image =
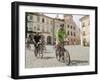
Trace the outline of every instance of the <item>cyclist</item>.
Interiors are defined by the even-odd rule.
[[[62,45],[64,49],[64,40],[66,39],[67,35],[67,34],[64,28],[64,24],[61,24],[59,29],[57,30],[56,35],[56,53],[58,49],[59,50]],[[60,55],[59,61],[60,59],[62,55]],[[63,57],[62,58],[63,60]]]

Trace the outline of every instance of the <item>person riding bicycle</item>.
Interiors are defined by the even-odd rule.
[[[38,43],[39,44],[41,37],[38,32],[34,35],[33,41],[34,43],[35,48],[36,46],[37,48]]]
[[[67,34],[65,29],[64,28],[64,24],[61,24],[59,29],[57,30],[56,35],[56,51],[59,50],[59,49],[62,45],[64,48],[64,41],[67,37]]]

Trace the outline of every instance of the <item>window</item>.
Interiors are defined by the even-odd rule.
[[[74,35],[75,37],[75,33],[74,31]]]
[[[75,30],[75,27],[72,28]]]
[[[33,16],[32,15],[28,15],[27,17],[28,21],[32,21],[33,20]]]
[[[83,41],[86,41],[86,38],[84,38]]]
[[[75,43],[75,38],[74,41]]]
[[[86,35],[84,30],[83,32],[83,36],[85,36]]]
[[[52,20],[51,23],[52,24],[53,24]]]
[[[71,28],[72,30],[72,25]]]
[[[40,28],[39,25],[37,29],[39,32]]]
[[[42,23],[44,23],[44,18],[42,18]]]
[[[34,19],[33,18],[32,14],[31,16],[30,14],[30,20]]]
[[[84,24],[83,22],[82,27],[85,27],[85,23]]]
[[[66,26],[69,28],[69,25]]]
[[[71,37],[73,35],[72,31],[71,33]]]
[[[68,30],[68,34],[69,36],[69,32]]]
[[[34,31],[36,31],[36,26],[34,26]]]
[[[28,31],[32,31],[33,23],[31,22],[29,22],[27,23]]]
[[[33,30],[30,26],[30,28],[28,28],[28,31],[32,31]]]

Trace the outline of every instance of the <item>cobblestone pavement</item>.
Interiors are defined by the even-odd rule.
[[[32,68],[47,67],[56,67],[61,66],[59,67],[64,66],[66,66],[66,64],[62,62],[57,61],[55,54],[55,48],[54,47],[50,45],[46,46],[46,50],[44,54],[44,57],[42,59],[38,58],[38,59],[34,57],[34,47],[35,46],[31,45],[31,49],[26,48],[25,53],[25,67],[28,68]],[[74,46],[76,45],[72,45],[68,46],[65,46],[65,48],[69,51],[71,59],[71,62],[69,66],[75,66],[84,65],[88,65],[89,63],[89,47],[84,47],[80,45]]]

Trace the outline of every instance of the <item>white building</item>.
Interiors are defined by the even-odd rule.
[[[39,32],[43,35],[45,36],[45,40],[46,44],[53,44],[53,19],[50,17],[46,16],[42,14],[36,13],[26,13],[27,15],[27,22],[26,20],[27,24],[27,25],[26,29],[27,27],[27,32],[28,34],[26,35],[30,34],[30,33],[34,35],[34,32]]]
[[[81,23],[82,31],[82,41],[84,46],[89,46],[90,44],[90,22],[89,15],[87,15],[85,16],[80,19]]]

